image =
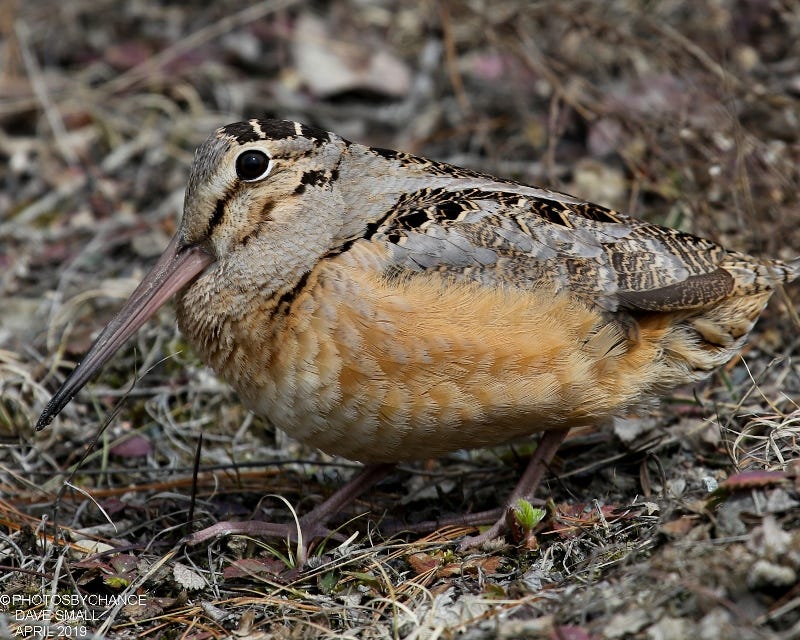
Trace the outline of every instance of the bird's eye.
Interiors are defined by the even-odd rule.
[[[238,156],[235,162],[235,167],[237,175],[242,181],[251,182],[261,179],[267,176],[271,169],[271,163],[270,159],[264,152],[256,150],[250,150],[244,152]]]

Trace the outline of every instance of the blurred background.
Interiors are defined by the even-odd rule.
[[[0,1],[0,443],[0,504],[8,532],[34,526],[64,481],[59,472],[76,463],[122,395],[129,397],[74,481],[95,491],[131,541],[153,534],[134,525],[143,515],[185,509],[185,503],[154,506],[155,483],[171,481],[170,490],[187,495],[197,434],[204,432],[203,464],[209,469],[239,466],[237,491],[270,492],[324,492],[348,473],[313,451],[300,448],[239,407],[232,393],[185,348],[170,308],[163,310],[71,405],[49,431],[34,436],[31,426],[45,402],[167,243],[176,228],[193,151],[217,126],[254,116],[294,119],[366,144],[408,151],[532,184],[551,187],[758,255],[792,258],[800,251],[800,4],[791,0],[608,0],[604,1],[394,0],[172,2],[149,0]],[[657,412],[654,429],[715,424],[715,433],[690,446],[688,461],[703,451],[721,477],[756,460],[765,469],[797,455],[796,443],[733,458],[719,434],[720,424],[747,432],[750,417],[766,415],[786,428],[800,394],[798,379],[796,313],[778,297],[761,322],[745,356],[750,368],[734,364],[704,387],[681,395],[690,408]],[[73,527],[101,526],[105,519],[76,494],[64,509]],[[208,509],[212,519],[251,513],[253,505],[236,497]],[[672,472],[699,485],[674,441],[667,460],[682,460]],[[419,517],[440,515],[443,489],[435,500],[414,505]],[[631,496],[643,492],[634,468],[626,489]],[[798,434],[794,426],[771,440],[788,443]],[[284,464],[265,480],[264,459]],[[148,488],[124,496],[118,488],[136,483]],[[760,439],[768,427],[752,427]],[[493,487],[484,500],[503,492]]]

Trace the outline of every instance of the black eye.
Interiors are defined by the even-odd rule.
[[[271,168],[269,157],[263,152],[255,150],[250,150],[239,155],[236,160],[235,165],[237,176],[244,181],[254,181],[267,176]]]

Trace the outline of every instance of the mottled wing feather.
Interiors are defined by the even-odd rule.
[[[721,266],[727,252],[710,241],[638,220],[590,203],[572,202],[570,197],[554,199],[521,193],[514,182],[514,193],[476,188],[430,188],[403,194],[371,238],[390,244],[394,261],[388,271],[393,274],[404,271],[416,272],[433,270],[489,284],[509,284],[527,288],[546,281],[551,283],[611,312],[619,308],[660,311],[695,308],[716,302],[731,293],[734,278]]]

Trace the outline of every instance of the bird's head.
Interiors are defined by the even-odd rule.
[[[338,178],[338,168],[348,143],[335,135],[294,122],[271,120],[251,120],[221,127],[197,149],[186,192],[182,220],[177,232],[160,258],[55,394],[36,423],[37,431],[44,428],[132,335],[173,295],[203,280],[207,291],[216,288],[256,288],[267,295],[307,270],[329,250],[342,229],[344,210],[334,188]]]

